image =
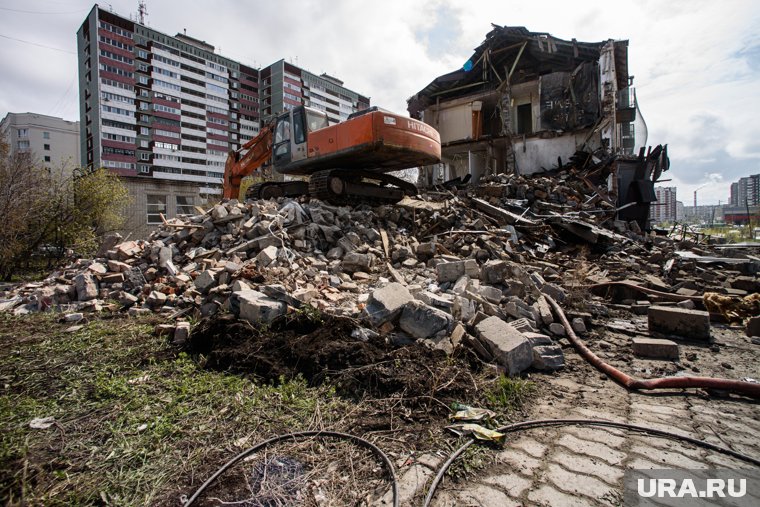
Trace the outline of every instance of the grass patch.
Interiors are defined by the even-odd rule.
[[[328,387],[308,388],[304,379],[283,379],[276,385],[261,384],[240,376],[204,370],[192,358],[171,348],[164,339],[151,334],[156,321],[152,318],[95,320],[77,333],[67,333],[51,314],[16,318],[0,313],[0,496],[10,505],[177,505],[181,495],[192,491],[225,460],[254,442],[281,433],[327,426],[340,428],[351,407]],[[56,423],[47,429],[30,429],[31,419],[54,416]]]
[[[491,408],[504,412],[508,414],[514,411],[521,409],[524,405],[536,392],[536,386],[534,382],[518,378],[511,378],[503,375],[498,377],[492,386],[485,391],[485,397]]]

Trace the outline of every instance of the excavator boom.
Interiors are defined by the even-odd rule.
[[[226,162],[223,183],[223,197],[229,199],[234,198],[238,198],[242,178],[254,173],[258,169],[270,158],[272,151],[272,136],[273,130],[272,125],[266,125],[257,136],[248,141],[238,151],[230,151]]]

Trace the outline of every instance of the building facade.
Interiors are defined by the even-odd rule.
[[[745,206],[753,206],[760,205],[760,174],[740,178],[738,181],[731,184],[730,189],[729,205],[734,207]]]
[[[676,195],[676,187],[654,187],[656,202],[652,203],[650,209],[650,220],[654,223],[675,222],[679,219],[677,210],[678,210]]]
[[[171,218],[181,204],[170,204],[175,195],[185,196],[188,184],[195,185],[198,198],[192,204],[221,197],[222,180],[227,155],[258,134],[263,123],[285,110],[303,104],[326,110],[334,122],[344,119],[352,112],[369,106],[369,99],[343,87],[333,78],[315,75],[281,60],[263,69],[255,69],[218,54],[213,46],[182,33],[170,36],[95,5],[77,32],[81,123],[81,163],[87,167],[106,167],[123,177],[130,192],[136,195],[146,187],[138,182],[143,180],[162,181],[154,187],[166,190],[166,216]],[[155,218],[146,202],[143,217],[133,216],[132,230],[140,229]],[[176,189],[172,189],[170,182],[176,182]]]
[[[291,109],[300,105],[304,105],[324,111],[327,115],[330,123],[338,123],[345,120],[351,114],[369,107],[369,99],[343,86],[344,82],[327,74],[317,75],[283,60],[280,60],[261,70],[261,115],[263,120],[269,120],[280,112]]]
[[[59,173],[64,177],[70,176],[73,169],[79,167],[80,159],[80,127],[79,122],[65,120],[60,118],[34,113],[8,113],[0,123],[0,134],[9,146],[11,156],[20,153],[28,153],[36,161],[53,172]]]

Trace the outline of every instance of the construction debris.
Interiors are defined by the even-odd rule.
[[[223,201],[202,214],[168,221],[147,239],[114,243],[96,259],[80,259],[41,282],[26,284],[7,293],[0,308],[20,314],[57,308],[69,313],[68,322],[76,322],[97,311],[126,311],[131,315],[159,313],[173,320],[227,313],[253,323],[271,324],[307,305],[337,317],[349,317],[358,324],[350,334],[360,341],[379,335],[396,346],[415,342],[450,353],[467,346],[484,361],[495,362],[507,375],[518,375],[529,368],[550,371],[564,367],[562,343],[566,332],[547,303],[547,296],[571,309],[572,330],[583,336],[600,324],[641,338],[660,333],[708,341],[711,321],[721,315],[701,310],[703,292],[716,293],[704,302],[720,300],[721,313],[735,297],[745,306],[756,304],[758,260],[745,251],[722,250],[724,270],[704,269],[701,261],[709,251],[706,246],[655,235],[616,218],[616,211],[587,177],[569,173],[535,177],[499,175],[486,178],[482,185],[453,193],[430,193],[421,199],[406,199],[396,206],[334,207],[315,200]],[[181,319],[174,329],[161,331],[179,346],[192,340],[188,322]],[[608,320],[609,316],[623,311],[648,316],[649,324],[626,319]],[[677,351],[657,356],[678,359]],[[639,344],[633,352],[646,355]]]

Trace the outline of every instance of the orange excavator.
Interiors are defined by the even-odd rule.
[[[308,176],[308,180],[269,181],[252,185],[246,193],[246,198],[263,199],[276,197],[308,195],[333,204],[382,204],[399,202],[405,195],[417,195],[416,186],[387,173],[408,168],[440,162],[441,150],[439,133],[427,124],[374,107],[355,113],[341,123],[329,125],[327,115],[322,111],[302,106],[284,112],[262,128],[260,133],[237,150],[230,152],[226,163],[223,184],[225,198],[239,198],[241,179],[270,163],[274,172],[284,176]]]

